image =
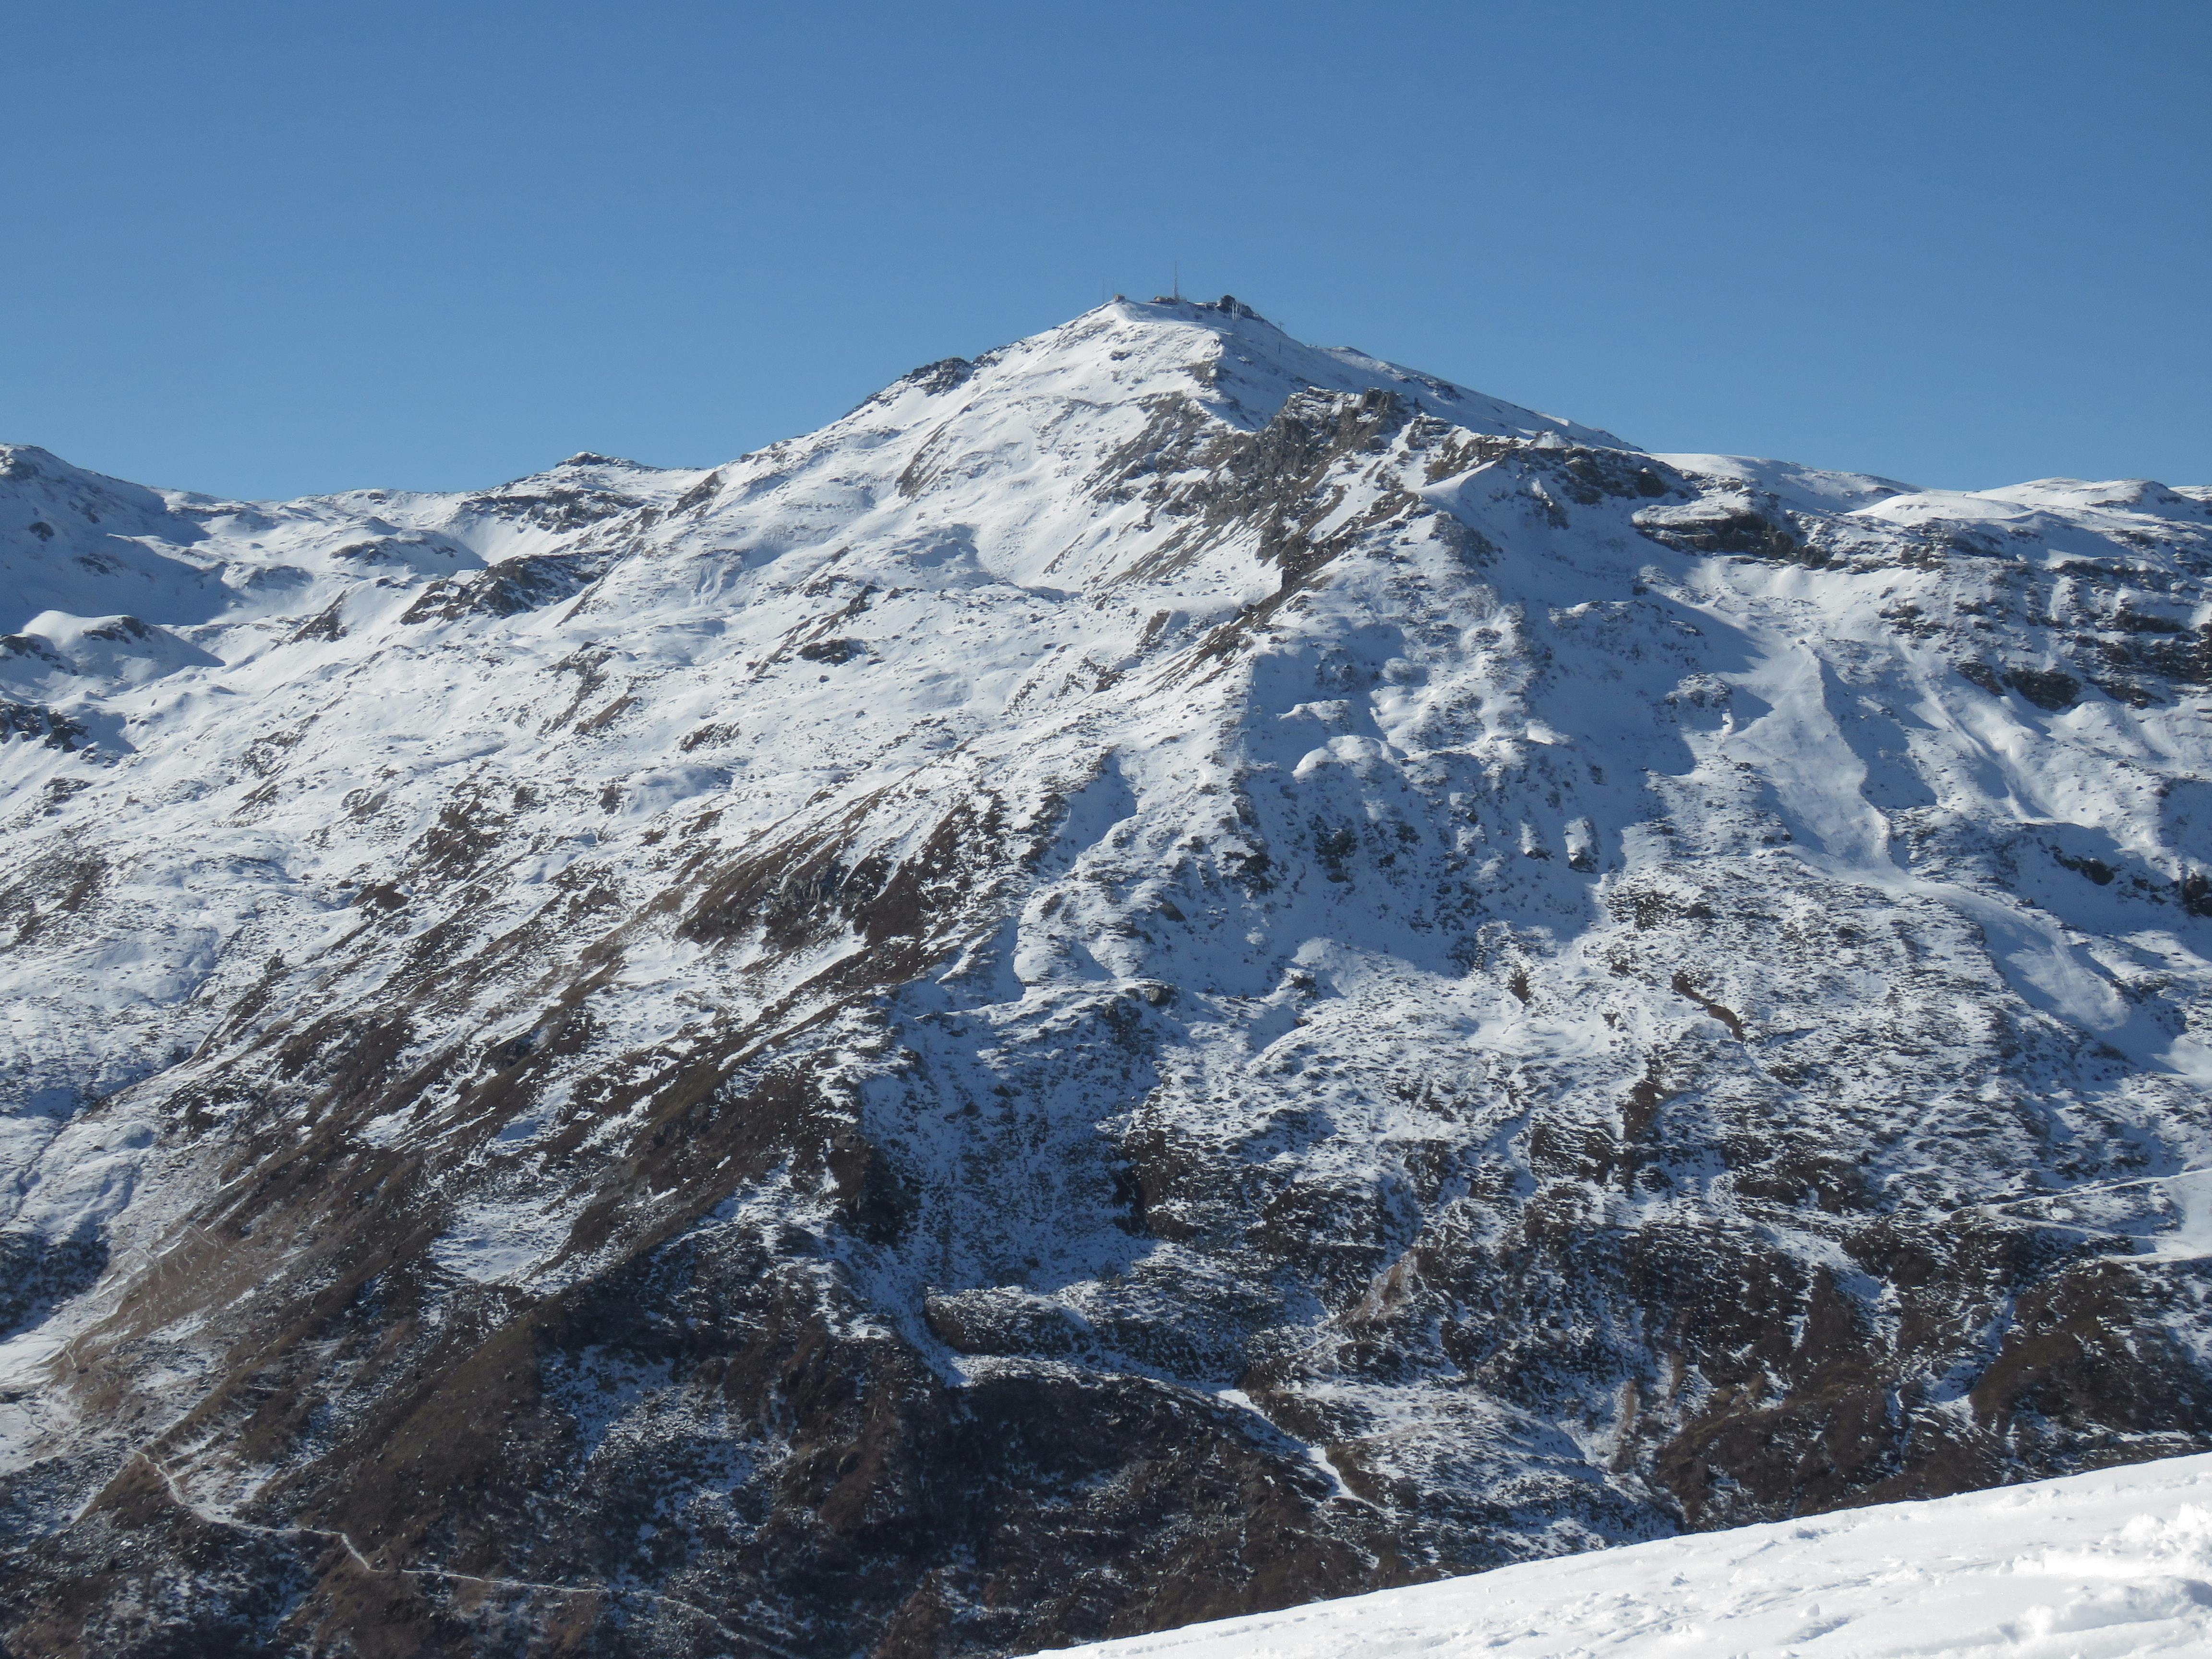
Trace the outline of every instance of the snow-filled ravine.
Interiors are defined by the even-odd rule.
[[[1877,1506],[1498,1569],[1490,1573],[1060,1650],[1070,1659],[2130,1659],[2212,1654],[2212,1456],[2197,1455],[1933,1500]]]
[[[1310,348],[1227,301],[1113,303],[981,357],[926,364],[823,429],[714,467],[665,469],[591,453],[482,492],[238,502],[103,478],[34,447],[0,447],[0,1644],[38,1654],[333,1653],[382,1628],[412,1653],[1004,1655],[1701,1531],[2212,1449],[2212,490],[2130,478],[1947,491],[1768,459],[1666,454],[1347,349]]]

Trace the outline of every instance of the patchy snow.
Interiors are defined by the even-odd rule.
[[[1116,302],[995,352],[919,368],[823,429],[706,470],[582,456],[489,491],[234,503],[106,480],[27,447],[0,459],[0,1210],[17,1376],[57,1378],[64,1344],[93,1332],[84,1389],[141,1365],[149,1421],[303,1309],[388,1249],[422,1281],[411,1332],[491,1330],[628,1249],[678,1249],[723,1204],[840,1334],[902,1343],[946,1388],[1046,1374],[1170,1389],[1194,1414],[1253,1423],[1330,1515],[1381,1515],[1403,1559],[1442,1570],[1790,1510],[1805,1468],[1832,1503],[1949,1449],[1985,1478],[2203,1445],[2212,1124],[2212,526],[2203,492],[2129,480],[1949,493],[1752,457],[1666,456],[1352,351],[1307,348],[1237,307]],[[2112,1311],[2096,1364],[2160,1386],[2085,1393],[2057,1427],[2021,1381],[2072,1296]],[[1800,1458],[1798,1400],[1850,1402],[1857,1459]],[[188,1475],[243,1491],[268,1479],[213,1431]],[[0,1415],[21,1455],[72,1431],[27,1409]],[[677,1420],[675,1404],[617,1389],[608,1419]],[[386,1383],[347,1371],[331,1443]],[[1703,1485],[1703,1448],[1728,1435],[1732,1474]],[[158,1302],[160,1353],[129,1320]]]

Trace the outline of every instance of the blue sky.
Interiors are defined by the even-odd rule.
[[[1367,349],[1663,448],[1763,453],[1967,489],[2050,474],[2212,479],[2212,4],[2188,3],[1455,4],[743,5],[679,0],[155,5],[76,2],[10,9],[1,125],[11,213],[0,270],[0,434],[137,481],[267,497],[368,484],[447,489],[497,482],[587,447],[667,464],[708,464],[823,422],[912,365],[1047,328],[1117,290],[1232,291],[1304,339]]]

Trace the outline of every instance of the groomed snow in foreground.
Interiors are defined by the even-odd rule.
[[[1812,1518],[1672,1539],[1507,1567],[1492,1572],[1064,1650],[1067,1655],[1219,1659],[1387,1659],[1390,1656],[1494,1656],[1498,1659],[1727,1659],[1730,1656],[1884,1659],[1890,1656],[1987,1656],[2006,1659],[2134,1659],[2134,1656],[2212,1654],[2212,1455],[2197,1455],[1930,1501],[1875,1506]]]

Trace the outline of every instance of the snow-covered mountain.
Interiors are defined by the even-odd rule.
[[[2212,1646],[2212,1458],[2197,1456],[1942,1499],[1873,1506],[1814,1520],[1771,1523],[1509,1567],[1478,1577],[1378,1592],[1288,1611],[1065,1650],[1067,1659],[1676,1659],[1686,1654],[1804,1659],[2142,1659],[2167,1655],[2197,1659]]]
[[[587,456],[486,493],[240,503],[119,484],[27,447],[0,451],[0,936],[9,1115],[0,1121],[0,1410],[9,1548],[0,1635],[18,1653],[987,1653],[1124,1634],[1636,1539],[1972,1487],[2211,1447],[2212,490],[2057,480],[1966,495],[1742,458],[1662,455],[1349,351],[1307,349],[1231,301],[1112,304],[996,353],[920,368],[827,428],[706,471]]]

